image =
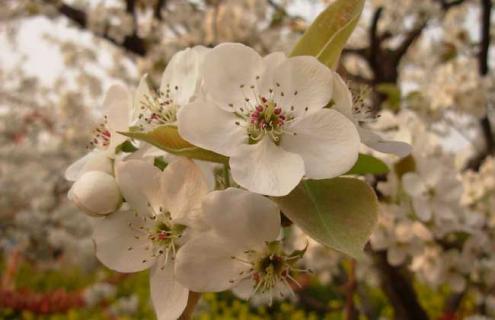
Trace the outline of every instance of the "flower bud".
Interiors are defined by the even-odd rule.
[[[90,171],[83,174],[73,185],[68,194],[68,198],[76,204],[76,206],[90,215],[95,216],[107,215],[117,210],[122,202],[122,197],[118,186],[113,176],[100,171]]]

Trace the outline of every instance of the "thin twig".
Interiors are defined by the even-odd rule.
[[[359,315],[355,307],[354,302],[354,296],[356,292],[357,288],[356,271],[356,260],[352,258],[349,268],[347,277],[348,277],[346,285],[346,300],[344,310],[344,320],[354,320],[358,319]]]

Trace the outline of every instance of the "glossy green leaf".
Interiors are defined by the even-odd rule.
[[[364,257],[363,249],[372,232],[377,220],[378,203],[374,191],[364,182],[358,179],[341,177],[327,180],[303,180],[288,196],[273,198],[285,215],[313,239],[322,244],[358,259]]]
[[[362,11],[364,7],[364,0],[336,0],[323,11],[316,19],[297,43],[290,54],[292,56],[309,55],[317,57],[323,63],[329,67],[335,69],[337,65],[340,55],[348,39],[357,25]]]
[[[183,156],[194,159],[220,163],[228,163],[228,158],[219,154],[195,146],[181,138],[176,127],[166,125],[160,126],[149,132],[137,132],[139,131],[124,132],[120,133],[131,138],[147,142],[165,151],[176,155]]]
[[[370,155],[363,154],[359,154],[358,160],[357,161],[351,170],[346,173],[347,174],[361,175],[368,174],[373,174],[377,175],[389,173],[389,167],[381,160],[374,157]]]

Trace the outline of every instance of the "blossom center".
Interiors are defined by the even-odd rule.
[[[107,116],[104,116],[104,118],[103,122],[98,125],[94,130],[94,132],[93,137],[89,143],[89,145],[93,148],[105,149],[110,145],[111,141],[112,134],[107,124]]]
[[[366,123],[372,123],[376,121],[380,116],[373,108],[368,102],[371,91],[369,87],[363,86],[359,86],[353,90],[353,103],[352,112],[353,118],[361,124]]]
[[[236,114],[245,120],[250,144],[254,144],[261,140],[266,135],[272,139],[276,144],[280,143],[281,136],[285,133],[284,127],[287,122],[293,119],[293,116],[286,112],[272,100],[261,96],[258,103],[247,111],[241,108],[240,112]],[[241,125],[241,122],[236,121],[236,125]]]
[[[254,285],[251,295],[269,293],[271,302],[276,293],[283,298],[284,292],[280,291],[278,292],[274,291],[284,288],[293,295],[293,291],[291,283],[300,286],[299,283],[291,276],[295,272],[308,272],[309,270],[296,268],[296,263],[303,256],[304,252],[298,251],[291,254],[286,254],[282,249],[280,241],[275,241],[266,244],[265,248],[262,252],[250,250],[245,252],[247,259],[242,259],[235,257],[231,257],[250,266],[249,271],[241,273],[241,279],[252,278]]]
[[[156,93],[158,94],[145,95],[143,101],[140,101],[140,112],[138,116],[139,119],[144,120],[148,124],[160,125],[169,124],[174,124],[177,120],[177,116],[178,106],[175,102],[173,97],[171,93],[172,89],[167,85],[165,92],[161,91],[161,90]]]
[[[169,258],[173,260],[180,245],[180,241],[186,228],[184,225],[177,224],[173,222],[168,212],[164,213],[162,209],[160,209],[160,214],[148,218],[143,218],[143,225],[136,225],[130,224],[129,227],[140,234],[135,237],[138,239],[142,236],[151,241],[151,246],[145,247],[145,250],[152,250],[152,257],[157,258],[163,255],[164,259],[162,269],[167,263]],[[128,251],[134,250],[129,246]],[[143,263],[148,262],[143,259]]]

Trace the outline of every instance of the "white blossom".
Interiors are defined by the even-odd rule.
[[[462,193],[462,186],[459,179],[448,170],[448,163],[444,160],[432,158],[424,158],[417,162],[417,172],[410,172],[405,174],[402,178],[402,184],[405,190],[411,197],[412,204],[416,214],[422,221],[429,221],[435,214],[435,218],[440,220],[451,219],[456,216],[458,206]]]
[[[186,305],[188,297],[188,289],[175,280],[174,263],[176,254],[195,230],[203,228],[199,210],[200,201],[208,190],[202,174],[192,161],[182,158],[168,165],[163,172],[148,162],[140,160],[129,160],[118,164],[116,178],[130,210],[120,211],[104,218],[95,223],[93,237],[96,244],[96,257],[108,267],[119,272],[135,272],[150,269],[150,284],[152,301],[159,320],[179,318]]]
[[[181,109],[178,115],[179,133],[188,141],[198,146],[229,156],[233,179],[242,186],[253,192],[276,196],[286,195],[297,185],[303,176],[313,179],[331,178],[343,174],[353,166],[358,157],[359,137],[353,124],[338,112],[324,108],[332,99],[333,72],[310,56],[287,58],[281,53],[274,53],[262,58],[253,50],[243,45],[230,43],[217,46],[206,55],[202,70],[204,95]]]
[[[204,59],[205,54],[210,50],[200,45],[177,52],[169,62],[162,76],[159,90],[155,92],[149,87],[147,75],[142,78],[136,91],[134,98],[134,113],[133,117],[134,121],[132,125],[141,130],[148,130],[159,125],[175,125],[177,121],[177,113],[180,107],[190,102],[193,97],[198,93],[200,81],[200,69]]]
[[[271,302],[273,298],[282,298],[292,291],[291,285],[297,283],[292,276],[294,271],[298,270],[295,264],[303,253],[297,251],[293,254],[284,253],[281,242],[277,240],[281,230],[279,209],[273,202],[262,196],[234,188],[230,188],[223,191],[215,191],[209,194],[202,203],[203,214],[212,229],[207,232],[200,234],[183,246],[177,256],[176,271],[178,280],[193,291],[202,292],[216,292],[231,289],[239,296],[246,299],[254,295],[263,295]]]
[[[119,84],[115,84],[110,87],[106,93],[103,103],[103,110],[104,114],[103,119],[94,130],[93,135],[88,145],[94,148],[91,152],[78,160],[68,167],[65,173],[66,179],[70,181],[76,181],[85,172],[94,170],[106,172],[112,174],[113,170],[112,165],[112,159],[115,158],[115,148],[126,140],[126,137],[118,133],[120,131],[127,131],[129,126],[131,109],[131,95],[127,87]]]
[[[364,102],[360,100],[362,97],[353,98],[352,94],[343,79],[337,74],[334,75],[334,91],[333,100],[335,104],[334,108],[343,114],[354,123],[359,133],[362,143],[363,143],[371,148],[384,153],[391,153],[401,157],[407,156],[411,151],[411,146],[405,142],[395,141],[389,141],[384,139],[373,131],[368,125],[370,122],[374,122],[376,120],[376,116],[372,109],[366,106]]]

